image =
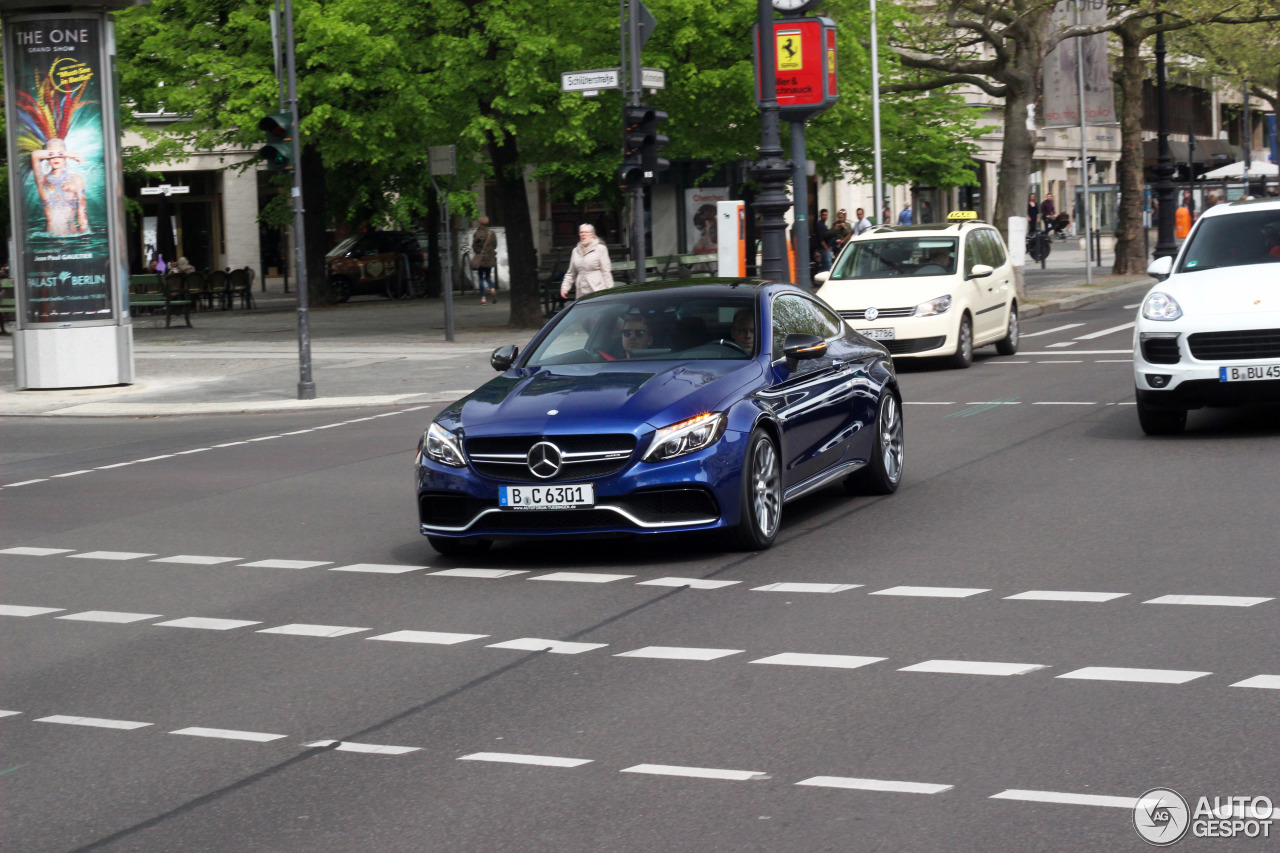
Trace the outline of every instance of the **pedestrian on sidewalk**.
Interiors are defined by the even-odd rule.
[[[562,298],[568,298],[571,289],[576,289],[575,298],[580,298],[590,293],[612,288],[614,284],[611,269],[611,262],[607,247],[596,235],[595,227],[587,223],[579,227],[580,243],[571,251],[568,269],[563,279],[560,293]]]
[[[813,223],[813,228],[810,237],[811,248],[818,267],[818,271],[825,271],[831,268],[832,256],[830,230],[827,224],[829,213],[828,209],[821,209],[818,220]]]
[[[1054,219],[1056,215],[1056,207],[1054,202],[1052,193],[1046,193],[1040,209],[1044,230],[1046,234],[1051,233]]]
[[[853,225],[847,221],[847,211],[841,208],[837,213],[837,219],[830,229],[830,237],[834,251],[838,252],[853,233]]]
[[[497,305],[496,288],[492,275],[496,263],[497,235],[489,226],[490,219],[486,216],[481,216],[477,221],[477,227],[472,240],[472,252],[471,267],[476,271],[482,306],[487,303],[487,292],[493,290],[493,303]]]
[[[897,220],[899,225],[913,225],[913,214],[911,209],[911,205],[907,203],[900,212]]]
[[[1028,232],[1033,234],[1037,229],[1037,223],[1039,216],[1039,208],[1035,192],[1029,193],[1027,206]]]
[[[855,212],[856,221],[853,227],[853,236],[857,236],[872,228],[872,225],[865,215],[864,209],[858,207]]]

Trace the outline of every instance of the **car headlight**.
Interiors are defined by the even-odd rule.
[[[914,316],[920,317],[937,315],[945,313],[951,307],[952,301],[951,295],[945,295],[921,304],[917,306],[914,312]]]
[[[464,467],[466,463],[458,436],[437,423],[432,423],[422,438],[422,451],[423,456],[441,464],[452,467]]]
[[[1142,309],[1142,315],[1145,319],[1157,321],[1171,321],[1179,319],[1183,314],[1182,310],[1176,300],[1171,296],[1162,292],[1153,292],[1146,297]]]
[[[723,434],[726,422],[725,413],[706,413],[671,425],[658,430],[643,458],[648,462],[662,461],[681,456],[707,447],[715,443]]]

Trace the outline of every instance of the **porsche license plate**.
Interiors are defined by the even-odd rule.
[[[516,510],[547,510],[580,508],[594,506],[594,487],[590,484],[572,485],[520,486],[504,486],[499,488],[499,502],[501,508]]]
[[[1220,382],[1256,381],[1265,380],[1280,380],[1280,363],[1275,364],[1242,366],[1220,367]]]
[[[859,330],[862,335],[873,340],[895,340],[895,330],[891,328],[880,328],[878,329],[869,329]]]

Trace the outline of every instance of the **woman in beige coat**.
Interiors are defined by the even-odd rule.
[[[612,288],[613,282],[610,257],[606,245],[597,238],[594,227],[589,224],[582,224],[579,229],[580,243],[571,251],[568,269],[564,277],[560,291],[562,298],[567,298],[570,290],[576,286],[576,299],[596,291]]]

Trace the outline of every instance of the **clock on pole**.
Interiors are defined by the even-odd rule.
[[[786,14],[797,15],[802,13],[817,5],[820,0],[771,0],[772,7],[777,11]]]

